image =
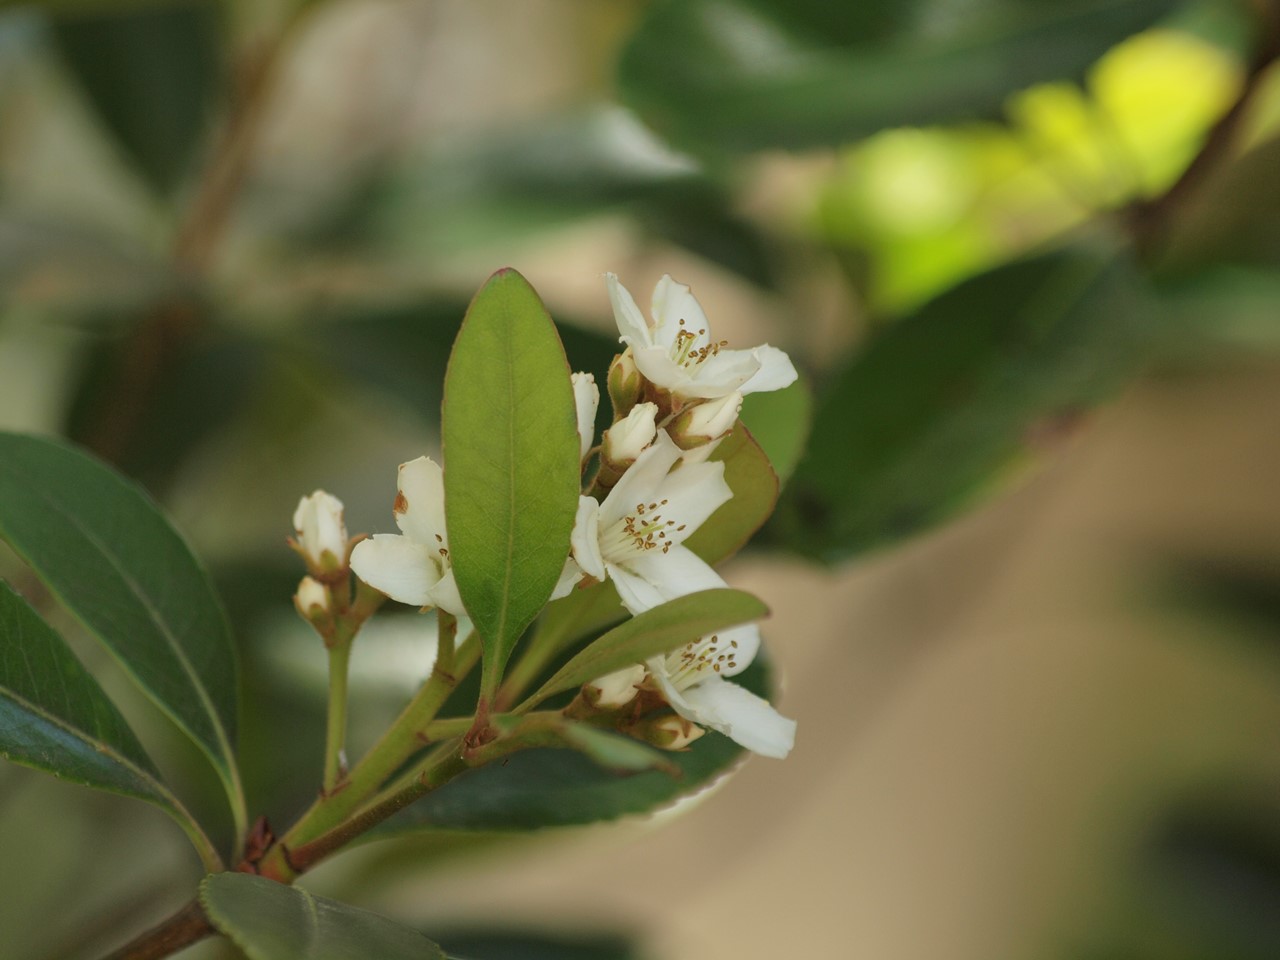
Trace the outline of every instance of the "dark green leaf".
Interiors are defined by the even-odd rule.
[[[211,923],[252,960],[443,960],[445,955],[440,947],[414,930],[372,912],[308,893],[304,890],[248,874],[228,872],[210,875],[201,884],[200,901]]]
[[[185,543],[141,490],[89,456],[47,438],[0,433],[0,535],[34,570],[58,600],[101,640],[142,688],[208,755],[227,789],[237,821],[243,819],[243,803],[233,751],[237,696],[234,652],[225,615],[208,578]]]
[[[803,453],[812,417],[813,397],[808,381],[800,379],[783,390],[751,394],[744,399],[740,417],[764,454],[780,481],[784,483],[791,474]]]
[[[158,772],[127,723],[90,673],[82,666],[60,636],[4,582],[0,581],[0,757],[47,772],[61,779],[98,789],[144,799],[164,810],[184,829],[209,867],[218,864],[218,855],[188,812],[160,780]]]
[[[769,461],[741,420],[729,436],[722,441],[710,459],[725,462],[725,478],[734,496],[716,511],[686,542],[687,546],[710,564],[715,565],[737,552],[768,519],[778,498],[779,482]],[[801,423],[794,425],[799,433]]]
[[[1133,372],[1151,338],[1152,319],[1123,252],[1079,249],[1055,253],[1001,267],[954,288],[871,341],[835,379],[821,400],[807,451],[778,508],[776,531],[798,551],[833,558],[914,533],[954,513],[1032,444],[1038,427],[1080,414]]]
[[[497,762],[467,772],[413,804],[369,835],[373,839],[419,829],[523,830],[584,824],[651,812],[698,791],[730,769],[743,752],[732,740],[710,731],[687,750],[668,754],[682,772],[678,779],[656,770],[620,776],[604,769],[583,755],[569,750],[537,749],[517,752]],[[732,680],[760,695],[767,695],[769,683],[763,656],[758,656],[753,665]]]
[[[845,143],[885,128],[948,122],[996,115],[1009,94],[1039,82],[1078,76],[1111,46],[1147,27],[1176,6],[1171,0],[985,0],[961,5],[951,0],[920,0],[913,4],[805,4],[804,9],[766,0],[668,0],[653,4],[624,52],[619,70],[623,96],[658,130],[676,142],[717,150],[791,148]],[[915,7],[905,17],[899,6]]]
[[[576,688],[594,679],[668,651],[716,631],[760,619],[768,614],[767,606],[750,594],[732,589],[716,589],[683,596],[637,615],[600,637],[575,656],[549,679],[530,699],[531,704],[539,703],[556,693]]]
[[[579,495],[579,443],[568,364],[556,330],[533,288],[515,270],[497,272],[476,295],[456,339],[446,375],[442,426],[445,469],[446,522],[459,591],[484,645],[483,688],[487,695],[495,691],[513,646],[547,601],[565,564]]]
[[[189,2],[183,4],[130,6],[123,9],[69,13],[54,20],[54,32],[60,53],[103,122],[152,186],[164,194],[172,191],[187,171],[201,139],[219,78],[220,41],[217,3]]]
[[[92,676],[85,670],[59,635],[6,584],[0,581],[0,756],[39,769],[73,782],[146,799],[164,806],[168,805],[167,793],[157,782],[159,775],[129,726]]]

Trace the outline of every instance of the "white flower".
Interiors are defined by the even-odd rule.
[[[655,441],[622,476],[603,502],[581,496],[572,537],[572,558],[584,572],[599,581],[612,578],[624,606],[634,614],[656,607],[668,600],[698,591],[726,586],[721,576],[682,543],[720,506],[733,494],[723,478],[723,463],[684,464],[673,470],[682,453],[665,433],[659,431]]]
[[[606,281],[621,340],[630,345],[636,367],[644,377],[657,386],[683,398],[717,398],[736,392],[744,394],[782,389],[798,377],[786,353],[767,344],[747,350],[726,350],[726,341],[713,341],[705,314],[689,288],[664,275],[656,285],[652,301],[652,321],[647,321],[629,293],[613,273],[606,273]]]
[[[589,373],[576,372],[571,375],[576,410],[577,428],[580,439],[580,461],[585,460],[594,443],[595,420],[600,398],[600,392],[593,375]]]
[[[653,403],[641,403],[633,407],[627,416],[613,424],[604,434],[602,452],[602,457],[615,467],[622,467],[632,462],[654,441],[657,432],[656,421],[659,407]]]
[[[343,518],[343,504],[335,497],[321,490],[317,490],[311,494],[301,498],[293,516],[293,523],[296,534],[295,546],[307,560],[308,566],[313,572],[332,573],[340,570],[346,559],[348,538]]]
[[[466,615],[452,570],[445,524],[443,476],[440,466],[425,456],[399,466],[398,491],[393,507],[396,522],[404,535],[379,534],[357,544],[351,555],[351,568],[362,580],[398,601],[419,606],[436,606],[455,616]]]
[[[759,647],[759,634],[755,627],[739,627],[690,643],[667,655],[653,658],[647,663],[650,677],[657,683],[669,705],[682,717],[697,724],[719,731],[752,752],[774,758],[783,758],[792,750],[796,726],[794,721],[779,714],[768,702],[740,686],[724,679],[743,671],[754,658]]]

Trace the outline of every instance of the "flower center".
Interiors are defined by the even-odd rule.
[[[677,689],[683,689],[698,682],[702,674],[709,671],[719,673],[724,669],[736,669],[738,641],[730,639],[726,646],[716,634],[698,641],[692,642],[667,657],[667,666],[671,683]]]
[[[728,345],[728,340],[711,341],[699,347],[694,347],[699,338],[707,335],[706,327],[699,329],[696,333],[685,328],[686,321],[682,318],[678,322],[680,328],[677,332],[671,350],[672,359],[678,364],[687,368],[697,366],[711,356],[717,355],[721,348]]]
[[[659,510],[670,502],[666,499],[647,503],[637,503],[633,513],[626,516],[615,527],[607,544],[602,544],[602,552],[615,556],[620,553],[644,552],[657,549],[666,554],[675,541],[668,536],[669,532],[678,533],[683,532],[687,525],[683,524],[677,525],[675,521],[664,518]]]

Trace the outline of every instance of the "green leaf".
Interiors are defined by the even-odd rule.
[[[200,885],[200,902],[213,927],[228,937],[251,960],[435,960],[445,960],[440,947],[416,931],[377,914],[254,875],[230,872],[210,875]]]
[[[160,193],[171,193],[187,172],[204,130],[219,77],[220,44],[217,3],[189,2],[170,6],[146,5],[112,10],[69,13],[54,19],[54,35],[61,55],[96,112],[149,183]]]
[[[495,691],[514,645],[548,600],[567,559],[579,493],[579,441],[568,365],[557,332],[533,288],[515,270],[497,272],[475,296],[457,337],[446,374],[442,424],[447,527],[458,590],[484,644],[482,691],[489,697]]]
[[[181,825],[211,867],[218,857],[201,831],[167,787],[128,724],[90,673],[81,665],[64,641],[8,584],[0,581],[0,757],[78,784],[142,799],[160,807]]]
[[[715,565],[737,552],[766,521],[773,511],[779,492],[779,481],[768,459],[744,424],[740,421],[729,436],[722,440],[710,460],[725,462],[725,481],[733,492],[733,497],[723,505],[688,538],[686,545],[710,564]]]
[[[637,615],[600,637],[575,656],[558,671],[527,701],[526,706],[536,704],[557,693],[577,688],[590,681],[630,665],[636,664],[717,631],[759,619],[767,615],[769,609],[752,594],[730,589],[714,589],[683,596]]]
[[[889,127],[942,123],[997,115],[1007,95],[1042,81],[1078,76],[1113,45],[1152,24],[1176,6],[1172,0],[979,0],[961,5],[952,0],[919,0],[915,3],[806,4],[806,10],[767,0],[667,0],[652,5],[624,52],[618,69],[622,97],[671,141],[719,151],[794,148],[845,143]],[[848,26],[832,26],[842,12]],[[915,7],[906,15],[893,7]]]
[[[206,575],[185,543],[143,491],[88,456],[49,438],[0,433],[0,535],[32,568],[62,605],[105,645],[140,686],[209,757],[227,789],[238,826],[245,816],[233,749],[237,703],[235,655],[224,611]]]
[[[585,824],[650,812],[697,792],[727,772],[742,755],[742,748],[717,732],[709,731],[686,750],[667,754],[680,771],[678,779],[656,769],[620,776],[571,750],[535,749],[516,752],[499,762],[470,770],[419,800],[369,834],[371,840],[421,829],[505,831]],[[762,696],[768,696],[769,682],[764,656],[760,654],[750,667],[731,680]]]
[[[1052,426],[1098,402],[1134,371],[1155,336],[1147,302],[1123,251],[1078,247],[1004,266],[965,282],[882,332],[839,373],[821,400],[806,453],[778,507],[775,532],[800,552],[831,559],[915,533],[965,506],[1020,455],[1033,449],[1036,436],[1052,436]]]

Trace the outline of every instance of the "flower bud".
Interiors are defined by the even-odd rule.
[[[576,372],[571,375],[576,411],[578,432],[580,439],[580,461],[585,460],[594,443],[596,413],[599,405],[600,393],[593,374]]]
[[[626,417],[614,423],[604,434],[601,459],[620,471],[631,464],[655,439],[658,408],[654,403],[642,403],[633,407]]]
[[[310,576],[306,576],[300,582],[294,597],[295,606],[303,618],[313,622],[328,615],[330,608],[330,594],[326,586]]]
[[[631,349],[629,346],[623,353],[616,356],[610,366],[607,379],[607,387],[615,418],[623,417],[630,412],[633,406],[640,401],[644,388],[643,379],[636,366]]]
[[[742,405],[742,395],[736,391],[722,397],[705,401],[684,409],[669,428],[669,433],[680,449],[691,450],[707,444],[729,432],[736,422]]]
[[[643,665],[637,664],[596,679],[583,687],[583,695],[592,706],[601,709],[615,709],[626,705],[636,698],[638,686],[643,682],[646,671]]]
[[[678,715],[669,715],[653,720],[648,720],[631,729],[632,734],[658,748],[670,751],[680,751],[685,749],[692,743],[704,735],[705,730],[688,720]]]
[[[301,499],[292,519],[297,537],[292,546],[304,557],[311,574],[327,578],[344,570],[347,558],[348,538],[343,518],[343,506],[340,500],[318,489],[312,494]]]

